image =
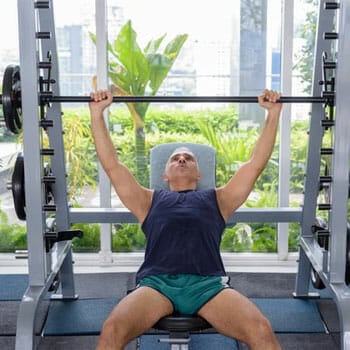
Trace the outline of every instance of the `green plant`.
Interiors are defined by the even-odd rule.
[[[220,248],[222,251],[233,252],[243,252],[251,250],[252,242],[252,231],[250,226],[246,223],[239,223],[234,226],[225,229],[222,239]]]
[[[97,160],[90,127],[90,117],[87,109],[66,109],[62,118],[62,122],[64,133],[64,142],[65,164],[67,175],[67,186],[68,200],[75,202],[86,186],[95,187],[97,182]],[[44,148],[49,146],[49,141],[47,136],[44,132],[42,139],[42,144]],[[22,144],[23,140],[23,135],[22,133],[18,135],[17,142]],[[47,161],[50,165],[50,160]]]
[[[13,252],[16,250],[22,250],[26,249],[27,245],[27,241],[26,228],[18,224],[11,225],[5,224],[0,224],[0,252]]]
[[[276,224],[272,223],[259,223],[253,222],[251,225],[252,232],[251,236],[252,238],[252,242],[251,251],[266,252],[275,252],[276,250],[277,239],[276,238]],[[256,188],[254,192],[254,196],[252,196],[246,201],[245,206],[248,207],[257,207],[261,208],[268,207],[275,207],[277,204],[277,194],[276,190],[277,186],[275,179],[272,183],[263,183],[263,189]]]
[[[291,154],[290,187],[292,193],[300,193],[303,188],[305,169],[305,165],[307,152],[308,140],[308,131],[307,133],[308,123],[305,121],[294,121],[292,128],[291,149],[290,156]]]
[[[217,165],[217,181],[218,185],[222,185],[228,181],[228,180],[243,162],[248,160],[254,146],[258,134],[256,129],[242,130],[237,128],[233,129],[229,132],[219,133],[215,131],[213,126],[209,124],[204,120],[198,120],[197,123],[203,136],[204,136],[211,146],[212,146],[216,149]]]
[[[253,229],[252,236],[253,243],[251,247],[251,251],[256,252],[276,252],[277,241],[276,236],[276,224],[263,224],[258,227],[259,228]]]
[[[67,175],[67,183],[69,198],[67,199],[75,201],[76,199],[81,193],[84,187],[89,186],[96,187],[97,174],[96,157],[90,129],[90,118],[74,111],[75,112],[66,113],[63,118],[63,126],[65,134],[64,140],[65,156],[65,160]]]
[[[97,224],[91,224],[77,223],[72,226],[72,229],[80,229],[83,233],[83,238],[74,238],[72,242],[73,250],[76,252],[83,252],[90,251],[98,252],[100,248],[100,226]]]
[[[121,29],[117,37],[113,43],[108,43],[108,50],[110,54],[109,67],[109,75],[113,83],[112,89],[116,95],[138,95],[142,96],[146,95],[151,96],[155,95],[172,67],[183,45],[187,39],[188,35],[184,34],[178,35],[168,43],[162,53],[160,49],[166,34],[160,37],[149,41],[142,51],[137,41],[137,35],[133,28],[130,19]],[[145,173],[147,161],[145,150],[145,135],[144,120],[150,103],[145,102],[141,103],[127,103],[127,106],[133,119],[135,131],[135,156],[137,173],[136,174],[141,183],[145,184],[149,181],[145,177]],[[91,39],[96,43],[96,36],[90,32]]]
[[[296,223],[290,223],[289,226],[288,245],[288,251],[293,252],[294,252],[298,251],[300,234],[300,224]]]
[[[18,249],[26,249],[27,241],[26,233],[26,229],[24,226],[17,224],[9,224],[7,215],[4,211],[0,209],[0,252],[12,252]]]
[[[114,224],[112,232],[112,250],[121,252],[137,250],[143,250],[145,247],[145,237],[139,224]]]

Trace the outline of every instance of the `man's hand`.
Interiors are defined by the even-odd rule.
[[[90,96],[92,100],[93,101],[89,102],[89,106],[91,114],[92,117],[96,116],[100,116],[103,112],[105,108],[106,108],[111,104],[113,100],[113,96],[112,93],[106,90],[98,90],[98,91],[90,93]]]
[[[268,111],[273,112],[271,111],[279,113],[280,112],[282,107],[282,103],[276,102],[281,96],[282,95],[278,92],[271,90],[265,89],[259,97],[258,96],[259,105],[264,108]]]

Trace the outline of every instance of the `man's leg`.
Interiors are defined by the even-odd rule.
[[[172,304],[167,298],[157,291],[148,287],[139,287],[119,302],[104,323],[103,328],[97,346],[97,350],[121,350],[133,339],[142,334],[150,328],[162,317],[170,314],[174,311]]]
[[[280,350],[281,348],[277,340],[269,322],[256,306],[247,298],[233,289],[227,288],[222,291],[212,299],[199,310],[198,314],[205,319],[220,333],[244,342],[253,350],[259,349],[270,350]]]

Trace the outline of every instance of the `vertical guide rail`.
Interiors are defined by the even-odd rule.
[[[69,211],[67,199],[67,188],[65,162],[65,155],[63,137],[62,112],[60,103],[52,103],[46,110],[46,120],[53,120],[53,126],[46,128],[50,143],[50,147],[55,151],[51,158],[51,168],[55,177],[55,182],[52,187],[56,208],[55,217],[55,231],[64,231],[70,229]],[[37,9],[38,19],[38,24],[41,32],[50,32],[50,39],[45,39],[40,41],[41,60],[47,60],[48,53],[50,53],[52,62],[51,73],[51,79],[55,79],[55,83],[49,85],[54,95],[60,95],[59,80],[59,66],[56,43],[54,13],[53,0],[49,0],[49,8]],[[57,242],[54,253],[58,256],[66,254],[60,270],[61,296],[56,294],[54,298],[76,298],[75,292],[71,246],[70,242],[65,241],[63,242]],[[47,70],[43,70],[47,79]]]
[[[309,131],[309,139],[307,159],[305,179],[303,211],[301,225],[301,235],[298,270],[296,278],[295,297],[305,297],[310,296],[309,292],[311,263],[317,272],[322,271],[322,254],[318,245],[314,243],[313,235],[311,229],[315,219],[318,193],[319,193],[319,182],[321,159],[320,153],[324,131],[321,122],[325,114],[324,107],[320,104],[313,103],[312,107]],[[321,97],[322,89],[318,82],[322,80],[322,52],[330,52],[331,42],[323,39],[323,33],[331,30],[334,25],[334,12],[324,11],[325,0],[320,0],[319,8],[316,41],[315,44],[315,57],[312,93]]]
[[[39,106],[37,88],[38,78],[38,72],[35,12],[34,0],[18,0],[18,16],[21,81],[23,124],[23,142],[25,161],[25,177],[30,186],[25,186],[28,248],[29,285],[20,304],[17,321],[16,350],[34,349],[34,336],[35,318],[38,304],[44,293],[44,288],[47,271],[43,234],[45,227],[45,218],[42,209],[42,185],[41,181],[42,171],[40,151],[40,132],[38,122],[38,110]]]
[[[338,29],[339,36],[337,52],[336,93],[336,120],[334,134],[334,151],[332,169],[333,182],[332,187],[332,209],[330,213],[330,242],[328,274],[328,278],[330,285],[330,289],[335,293],[335,301],[337,305],[340,324],[340,329],[342,337],[342,349],[346,350],[350,349],[350,289],[345,283],[345,277],[347,254],[347,222],[349,177],[350,137],[350,117],[349,113],[350,107],[348,94],[350,90],[350,71],[348,62],[350,55],[350,41],[348,37],[350,29],[350,0],[344,0],[340,2]]]

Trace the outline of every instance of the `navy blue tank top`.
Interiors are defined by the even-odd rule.
[[[147,241],[144,261],[136,275],[137,282],[145,276],[153,274],[178,274],[182,273],[195,274],[206,276],[224,276],[225,272],[220,252],[220,246],[222,234],[225,228],[225,222],[218,208],[215,188],[209,190],[176,192],[160,190],[154,190],[152,204],[148,214],[142,225],[143,230]]]

